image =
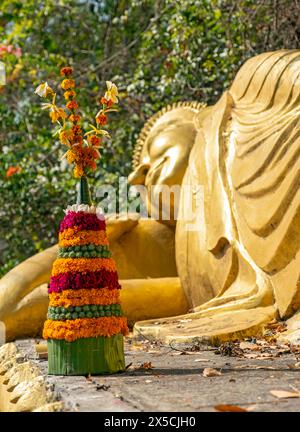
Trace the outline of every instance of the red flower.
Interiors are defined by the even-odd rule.
[[[113,101],[111,100],[107,100],[104,96],[103,98],[102,96],[101,101],[102,104],[107,106],[108,108],[112,106],[113,105]]]
[[[13,176],[15,174],[20,172],[21,170],[22,169],[18,166],[14,167],[9,167],[6,173],[6,176],[7,178]]]
[[[91,135],[88,137],[88,141],[93,145],[91,146],[99,146],[101,142],[101,139],[95,135]]]
[[[70,110],[76,110],[78,108],[78,104],[76,100],[73,100],[69,101],[66,105],[66,107]]]
[[[70,67],[63,67],[60,71],[61,76],[68,76],[72,74],[73,73],[73,69]]]
[[[100,125],[105,125],[107,122],[107,117],[106,115],[102,113],[103,114],[101,114],[97,117],[96,118],[96,122]]]

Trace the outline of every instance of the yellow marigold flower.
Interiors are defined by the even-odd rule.
[[[66,157],[68,162],[69,163],[71,164],[79,158],[77,156],[76,153],[71,150],[68,150],[67,155],[66,153]]]
[[[118,90],[116,85],[110,81],[106,81],[107,89],[106,93],[105,93],[104,97],[106,100],[110,100],[114,103],[118,103],[118,97],[117,99],[118,94]]]
[[[65,145],[70,146],[71,142],[73,139],[74,135],[72,131],[72,130],[68,129],[70,130],[62,130],[59,134],[59,138],[61,143]]]
[[[54,92],[50,86],[49,86],[47,82],[41,84],[36,88],[35,93],[41,97],[46,98],[48,95],[53,94],[54,94]]]
[[[73,90],[66,90],[68,91],[64,92],[64,96],[66,100],[70,100],[69,99],[74,97],[76,96],[76,92]]]
[[[65,90],[67,90],[75,87],[75,81],[72,79],[64,79],[61,84],[61,87]]]
[[[76,165],[73,172],[74,172],[74,176],[77,178],[79,178],[83,176],[84,174],[84,172],[82,166],[78,165]]]

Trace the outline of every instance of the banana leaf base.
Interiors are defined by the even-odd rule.
[[[68,375],[111,374],[125,370],[124,345],[123,334],[108,337],[86,338],[77,339],[75,342],[68,342],[64,340],[48,339],[48,373],[51,375]]]

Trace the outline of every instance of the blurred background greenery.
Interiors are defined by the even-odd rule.
[[[230,84],[240,65],[248,58],[260,52],[284,48],[292,49],[299,48],[300,30],[300,3],[296,0],[28,0],[2,0],[0,4],[0,60],[5,63],[7,74],[7,85],[0,89],[0,276],[22,260],[56,242],[58,223],[65,205],[74,202],[75,184],[70,166],[59,160],[64,150],[52,133],[48,115],[40,109],[40,99],[32,92],[41,81],[46,80],[53,86],[57,81],[59,69],[65,65],[73,65],[79,89],[80,110],[88,123],[96,113],[97,96],[105,90],[105,80],[110,79],[117,84],[122,95],[119,113],[114,116],[111,124],[112,140],[106,143],[102,160],[92,179],[93,187],[106,183],[116,185],[119,176],[130,173],[132,149],[140,129],[147,118],[166,104],[180,100],[195,100],[213,104]]]

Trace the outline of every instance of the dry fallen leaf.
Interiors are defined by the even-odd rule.
[[[145,362],[141,364],[138,366],[134,368],[137,370],[152,369],[153,369],[153,366],[151,362]]]
[[[203,376],[206,377],[211,377],[220,376],[221,374],[221,372],[215,369],[211,368],[205,368],[203,371]]]
[[[199,358],[194,360],[196,362],[208,362],[209,360],[210,359]]]
[[[152,380],[145,380],[145,383],[148,384],[148,383],[152,383]]]
[[[289,398],[300,398],[300,391],[294,392],[287,391],[281,390],[271,390],[270,393],[274,396],[280,399]]]
[[[244,342],[240,342],[239,348],[243,350],[248,349],[252,351],[256,351],[260,349],[258,345],[254,343],[248,342],[242,341]]]
[[[224,412],[246,412],[249,410],[240,407],[238,406],[233,405],[219,404],[214,407],[217,411]]]

